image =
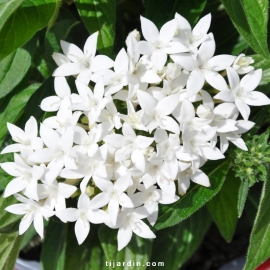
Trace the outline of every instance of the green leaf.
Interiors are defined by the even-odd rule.
[[[100,241],[106,257],[107,269],[112,270],[114,269],[113,262],[118,262],[122,263],[123,262],[127,263],[130,262],[130,265],[122,265],[117,267],[116,265],[115,269],[121,270],[127,270],[125,269],[134,270],[143,270],[147,267],[146,263],[150,261],[153,240],[141,238],[134,234],[133,235],[131,240],[129,244],[124,248],[120,251],[117,250],[117,230],[114,230],[104,225],[103,224],[100,228],[98,233]]]
[[[244,134],[244,139],[249,134],[251,135],[255,135],[268,118],[269,116],[269,107],[267,106],[266,106],[259,108],[259,110],[257,112],[250,120],[254,122],[255,124],[253,128],[245,135]]]
[[[84,23],[90,34],[93,34],[94,32],[99,31],[99,34],[97,48],[100,53],[109,56],[113,55],[112,54],[114,42],[115,29],[116,15],[116,4],[115,0],[105,1],[107,0],[75,0],[76,5],[78,9],[80,15]]]
[[[235,177],[234,173],[231,169],[226,178],[226,179],[219,193],[208,202],[207,205],[209,211],[220,232],[223,237],[227,242],[231,242],[234,234],[238,218],[237,204],[238,200],[238,192],[240,184],[240,178]]]
[[[66,257],[65,266],[65,270],[72,270],[76,269],[85,270],[104,270],[109,268],[105,266],[105,261],[104,254],[99,241],[97,231],[100,225],[91,224],[90,232],[88,236],[84,242],[79,246],[74,232],[74,223],[69,223],[68,226],[67,242]]]
[[[253,225],[258,209],[260,201],[261,191],[263,185],[257,184],[250,188],[249,191],[247,198],[246,203],[244,210],[249,220],[251,225]]]
[[[12,91],[22,80],[28,71],[31,65],[32,56],[36,47],[37,38],[35,37],[24,46],[6,57],[0,61],[0,98],[4,97]]]
[[[206,4],[207,0],[166,0],[168,1],[160,0],[149,0],[148,3],[146,13],[146,17],[153,21],[158,27],[160,27],[169,20],[173,19],[176,11],[182,16],[186,18],[192,26],[194,26],[201,14]]]
[[[30,98],[26,104],[24,108],[22,116],[16,124],[17,125],[24,129],[25,124],[29,119],[31,116],[35,117],[38,122],[41,120],[44,113],[38,105],[40,105],[42,100],[46,97],[53,95],[55,95],[54,86],[54,78],[50,77],[40,86]]]
[[[50,220],[46,231],[46,236],[44,242],[42,246],[41,259],[41,265],[43,270],[64,270],[65,268],[66,245],[67,229],[67,224],[60,222],[55,222],[52,220]]]
[[[1,30],[7,20],[12,14],[21,4],[24,1],[22,0],[0,0],[0,19],[1,17],[0,24],[0,30]]]
[[[17,232],[8,235],[4,234],[0,234],[0,269],[3,270],[9,270],[13,269],[20,250],[20,246],[23,238],[23,236],[19,236]]]
[[[3,197],[3,193],[0,198],[0,214],[1,212],[0,221],[0,233],[3,234],[8,234],[10,233],[18,230],[18,225],[19,221],[22,217],[22,215],[17,215],[10,213],[5,210],[4,209],[10,205],[18,203],[14,196],[10,196],[6,198]]]
[[[45,42],[45,57],[49,67],[51,73],[58,67],[52,58],[52,54],[55,52],[61,52],[60,40],[66,40],[67,37],[69,33],[72,28],[80,23],[81,22],[74,20],[76,19],[66,19],[59,22],[56,22],[52,28],[46,33]]]
[[[22,4],[8,19],[5,24],[2,28],[0,32],[0,59],[2,59],[26,43],[39,30],[45,27],[49,22],[55,10],[56,6],[56,0],[24,0]]]
[[[193,254],[199,246],[203,239],[205,234],[208,230],[212,221],[211,217],[206,208],[202,208],[195,213],[172,228],[168,228],[161,230],[156,233],[156,239],[154,240],[152,254],[150,262],[164,262],[164,266],[168,269],[173,270],[178,270]],[[153,266],[146,269],[157,269]]]
[[[245,39],[240,35],[239,36],[237,42],[233,47],[230,53],[233,55],[238,55],[248,49],[249,46]]]
[[[270,60],[266,59],[260,55],[256,54],[251,56],[254,60],[254,64],[253,65],[255,69],[263,69],[262,79],[260,84],[265,84],[270,82]]]
[[[268,179],[264,184],[258,210],[253,227],[250,238],[250,243],[247,256],[247,261],[244,270],[252,270],[262,263],[270,257],[270,221],[269,217],[270,205],[270,179]]]
[[[18,118],[24,107],[33,93],[37,90],[40,85],[41,84],[33,84],[28,87],[14,96],[12,98],[9,102],[6,108],[3,112],[0,113],[0,145],[2,145],[4,139],[8,131],[6,123],[8,122],[10,123],[14,123]]]
[[[221,0],[224,6],[235,26],[241,35],[246,39],[249,44],[253,49],[255,51],[269,60],[269,54],[267,40],[267,34],[268,12],[268,0],[256,0],[252,1],[248,0]]]
[[[219,161],[208,161],[206,165],[201,168],[208,176],[210,180],[211,187],[207,188],[196,184],[195,186],[189,188],[186,194],[179,199],[176,203],[169,205],[163,205],[160,210],[159,216],[156,223],[154,227],[155,230],[159,230],[168,227],[172,226],[187,218],[188,217],[198,210],[218,193],[222,186],[228,172],[231,162],[230,159]]]
[[[239,219],[241,217],[243,212],[246,200],[248,195],[249,187],[249,181],[241,181],[240,187],[238,193],[238,201],[237,205],[238,215]]]

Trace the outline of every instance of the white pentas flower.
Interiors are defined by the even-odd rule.
[[[10,175],[17,177],[10,181],[7,186],[4,193],[4,197],[7,197],[16,193],[23,191],[25,195],[34,200],[38,201],[37,183],[42,177],[44,172],[44,168],[40,166],[35,165],[32,167],[26,164],[18,154],[14,154],[15,162],[6,162],[1,164],[1,168],[5,171]]]
[[[207,33],[209,29],[211,21],[211,14],[206,15],[200,19],[193,29],[193,31],[188,21],[183,17],[180,14],[176,13],[175,18],[177,22],[177,28],[179,31],[179,35],[175,36],[174,40],[178,40],[188,48],[190,52],[195,53],[197,53],[197,50],[198,46],[202,44],[208,37]]]
[[[77,95],[77,102],[72,104],[70,107],[73,110],[81,110],[88,114],[89,123],[91,124],[95,123],[99,116],[102,110],[108,102],[109,101],[108,99],[103,97],[104,95],[104,85],[102,77],[96,84],[93,91],[86,85],[77,80],[75,81],[79,95]]]
[[[157,237],[155,235],[150,229],[142,220],[150,215],[152,211],[150,211],[144,206],[134,209],[130,209],[126,208],[122,210],[118,217],[117,224],[116,226],[119,228],[117,237],[118,241],[118,251],[124,248],[130,241],[132,237],[132,233],[134,233],[143,238],[153,238]]]
[[[159,127],[172,132],[179,134],[179,126],[175,120],[171,117],[169,115],[173,112],[176,107],[178,103],[179,98],[179,94],[174,94],[167,97],[158,102],[149,94],[145,92],[138,90],[137,95],[139,103],[144,113],[143,119],[142,120],[143,124],[147,127],[150,133],[155,129]]]
[[[51,162],[57,167],[63,168],[66,160],[67,160],[68,154],[73,145],[73,141],[74,131],[70,130],[67,131],[61,136],[55,131],[51,128],[41,123],[40,134],[42,139],[44,143],[47,147],[34,152],[29,156],[29,160],[33,162],[43,163],[47,163]]]
[[[12,144],[6,147],[2,150],[1,154],[15,152],[20,152],[24,155],[22,156],[28,157],[34,150],[38,150],[43,148],[43,143],[40,137],[38,137],[38,127],[37,122],[35,118],[31,116],[29,120],[26,122],[24,131],[18,127],[10,123],[7,123],[7,126],[13,141],[17,142],[15,143],[17,144]]]
[[[254,125],[255,123],[250,121],[240,120],[236,123],[237,130],[232,132],[221,133],[219,134],[220,138],[220,149],[222,153],[225,153],[229,146],[229,142],[231,142],[239,148],[245,151],[248,151],[248,149],[244,141],[241,137],[241,134],[245,133],[251,129]]]
[[[133,208],[134,206],[130,198],[125,192],[127,189],[130,182],[131,174],[126,174],[115,181],[114,184],[109,180],[100,178],[101,177],[94,176],[94,181],[97,186],[102,192],[95,196],[92,200],[90,204],[90,209],[97,209],[106,205],[108,205],[108,210],[111,223],[115,226],[119,210],[119,206],[127,208]]]
[[[76,220],[75,227],[75,233],[77,238],[78,244],[82,244],[86,238],[89,233],[90,229],[90,222],[94,224],[98,224],[102,223],[108,218],[106,212],[102,210],[98,209],[96,210],[92,210],[89,208],[90,202],[90,198],[84,193],[82,193],[79,198],[78,201],[78,206],[77,204],[78,209],[74,208],[68,208],[58,212],[56,212],[56,216],[60,218],[63,222],[75,222]]]
[[[130,157],[136,167],[142,171],[144,171],[145,167],[145,160],[143,150],[150,146],[155,139],[147,137],[141,135],[137,136],[133,129],[126,123],[124,123],[122,129],[123,135],[117,134],[111,134],[105,137],[104,141],[110,145],[118,149],[115,154],[115,162],[126,160]]]
[[[72,110],[67,108],[70,104],[68,101],[68,105],[64,107],[63,107],[58,111],[56,116],[49,117],[44,120],[43,123],[44,124],[49,127],[55,129],[59,134],[63,134],[67,131],[69,130],[73,130],[77,125],[79,119],[82,114],[82,112],[80,111],[72,112]]]
[[[245,56],[245,54],[240,54],[235,60],[232,66],[232,68],[236,70],[239,75],[244,74],[249,73],[249,72],[254,70],[254,67],[249,65],[254,63],[253,57]]]
[[[138,184],[137,188],[139,192],[136,193],[131,196],[130,196],[133,203],[134,203],[135,207],[137,207],[143,204],[146,205],[152,204],[150,205],[154,206],[152,207],[153,211],[147,218],[151,225],[153,226],[155,223],[157,219],[158,215],[158,205],[159,203],[164,204],[170,204],[175,202],[180,198],[177,196],[171,196],[166,193],[162,190],[159,189],[158,190],[156,186],[150,186],[150,187],[146,189],[144,185],[140,184]]]
[[[19,233],[20,235],[24,233],[30,226],[33,221],[34,227],[35,229],[40,236],[42,238],[43,238],[44,230],[44,226],[43,219],[44,217],[47,221],[49,217],[50,217],[54,215],[54,211],[53,211],[42,206],[38,203],[30,199],[28,199],[18,194],[15,194],[16,199],[23,203],[11,205],[5,208],[5,210],[11,213],[18,215],[24,215],[24,216],[21,221],[19,227]]]
[[[143,112],[144,111],[140,110],[136,112],[134,107],[131,101],[127,99],[126,101],[127,107],[127,115],[121,114],[118,116],[134,129],[147,131],[147,128],[142,124],[142,120]]]
[[[223,100],[229,102],[234,102],[244,119],[244,120],[248,120],[250,113],[250,107],[247,105],[255,106],[259,106],[266,105],[270,104],[270,99],[264,94],[260,92],[254,90],[259,84],[261,80],[262,74],[262,70],[260,69],[251,72],[246,75],[240,80],[238,73],[232,68],[228,67],[227,69],[227,73],[230,86],[230,89],[226,88],[219,92],[214,98]]]
[[[100,72],[98,77],[102,76],[103,70],[106,74],[108,68],[109,70],[113,65],[113,61],[108,57],[103,55],[99,55],[95,56],[96,52],[96,46],[97,42],[98,32],[96,32],[89,37],[85,43],[83,51],[75,45],[61,40],[61,46],[63,51],[65,55],[64,57],[65,61],[63,61],[63,55],[53,54],[54,61],[60,66],[54,71],[53,76],[63,76],[78,75],[77,80],[78,80],[86,84],[90,82],[92,74],[96,72]]]
[[[46,183],[44,184],[38,185],[38,194],[40,198],[45,198],[44,206],[47,207],[52,210],[55,208],[56,211],[60,211],[66,208],[66,204],[65,199],[69,198],[77,189],[77,187],[63,183],[59,183],[55,180],[50,184]]]
[[[204,172],[199,169],[198,168],[195,172],[192,170],[192,166],[191,163],[186,163],[187,166],[184,166],[188,168],[186,168],[182,171],[179,172],[177,177],[178,181],[178,192],[180,195],[184,195],[189,187],[190,185],[190,181],[192,181],[197,184],[207,187],[211,186],[210,185],[210,182],[208,177]]]
[[[159,31],[153,22],[141,16],[142,33],[146,41],[139,41],[137,47],[139,52],[144,55],[151,55],[151,60],[155,66],[158,70],[162,70],[167,60],[167,54],[170,54],[183,52],[187,52],[188,50],[184,45],[179,42],[172,41],[174,36],[176,32],[177,24],[176,20],[174,19],[164,24]]]
[[[222,55],[214,56],[215,49],[216,47],[214,38],[211,32],[208,36],[207,40],[204,41],[200,47],[195,59],[191,54],[182,53],[171,55],[172,60],[181,66],[186,70],[191,72],[187,81],[187,86],[186,84],[187,92],[187,97],[191,97],[197,93],[201,90],[206,80],[211,86],[219,90],[227,89],[227,85],[224,81],[222,76],[218,72],[225,69],[232,64],[236,57],[229,55]]]

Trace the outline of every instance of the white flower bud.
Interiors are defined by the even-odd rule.
[[[239,74],[244,74],[248,73],[253,70],[254,70],[254,67],[248,65],[254,63],[254,61],[252,57],[245,56],[245,54],[240,54],[235,60],[232,66],[237,72]]]

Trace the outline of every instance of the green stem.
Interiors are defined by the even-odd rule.
[[[59,10],[61,6],[62,0],[56,0],[56,2],[54,12],[49,22],[48,21],[47,29],[47,33],[50,29],[54,24],[58,16]]]

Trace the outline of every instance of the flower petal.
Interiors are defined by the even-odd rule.
[[[159,36],[159,40],[164,44],[168,44],[173,38],[175,34],[177,26],[177,21],[174,19],[167,22],[161,27]]]
[[[75,225],[75,234],[79,245],[83,243],[89,233],[90,229],[90,225],[89,221],[84,219],[84,220],[79,218],[76,222]]]
[[[89,36],[85,43],[84,48],[84,53],[90,57],[91,58],[95,56],[96,52],[96,50],[97,40],[99,32],[98,31]]]
[[[159,36],[159,32],[155,24],[151,21],[142,16],[140,16],[141,26],[143,35],[145,39],[149,42],[153,42],[157,40],[158,40]]]
[[[259,84],[261,80],[262,76],[262,69],[258,69],[258,70],[253,71],[249,73],[243,77],[240,83],[240,86],[245,88],[245,90],[249,91],[253,91]]]
[[[151,230],[143,221],[139,220],[137,221],[136,222],[136,227],[135,227],[132,229],[134,233],[143,238],[156,238],[155,234],[154,234]]]
[[[208,31],[210,26],[211,20],[211,13],[208,14],[201,18],[195,26],[192,31],[192,34],[195,36],[201,36],[202,34],[206,34]]]
[[[132,237],[132,231],[131,227],[127,226],[123,227],[120,227],[118,231],[117,237],[118,243],[118,251],[119,251],[125,247],[127,246],[130,241]]]
[[[245,98],[244,100],[246,104],[254,106],[258,106],[269,105],[270,103],[270,99],[264,94],[260,92],[256,91],[252,91],[250,94],[250,97]]]
[[[38,213],[36,213],[34,219],[34,223],[33,221],[34,227],[35,229],[40,236],[41,238],[42,239],[44,235],[44,229],[43,218],[42,214]]]
[[[104,69],[108,69],[114,66],[114,61],[108,57],[104,55],[97,55],[92,61],[91,68],[92,72],[96,72]]]
[[[245,120],[247,121],[249,117],[250,113],[250,107],[241,99],[236,99],[235,102],[236,105],[241,114],[244,119]]]
[[[214,71],[205,71],[205,79],[211,86],[220,91],[222,91],[228,89],[227,84],[224,78],[218,73]]]

